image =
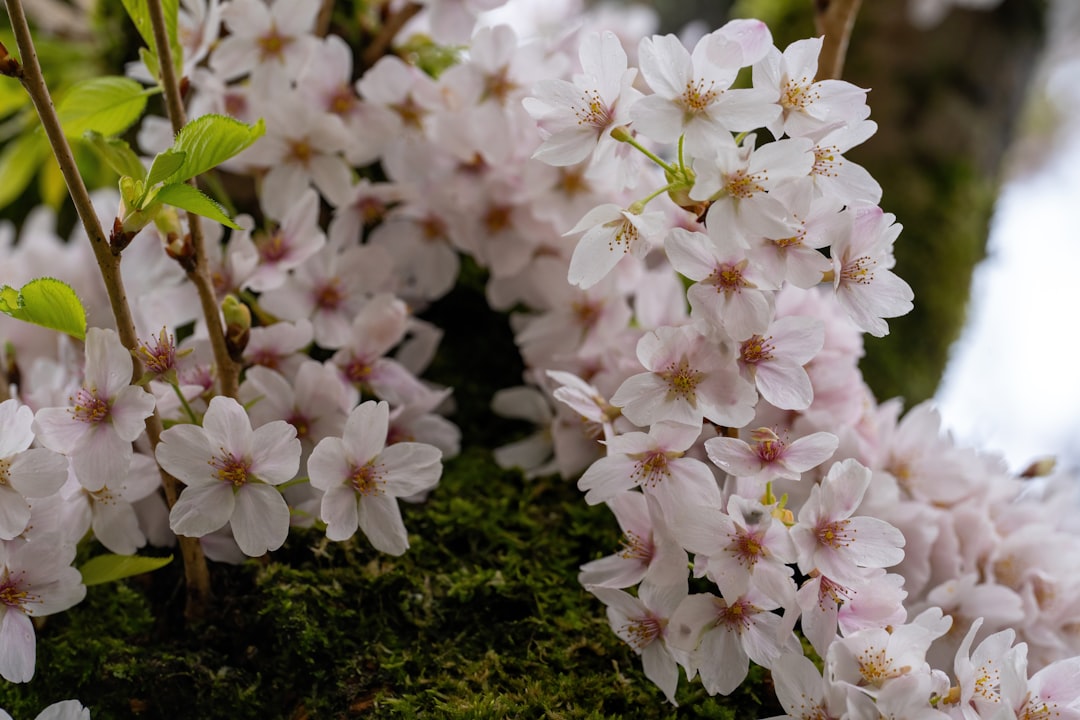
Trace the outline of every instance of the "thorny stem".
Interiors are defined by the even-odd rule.
[[[422,10],[423,6],[416,2],[410,2],[397,12],[389,16],[383,24],[378,35],[374,37],[361,56],[363,70],[370,68],[382,57],[390,46],[394,38],[406,23]]]
[[[32,100],[96,258],[109,299],[121,342],[131,353],[138,348],[138,340],[120,273],[120,256],[112,251],[76,165],[43,77],[21,0],[5,0],[11,24],[23,63],[14,75],[20,80]],[[209,575],[198,539],[179,537],[188,580],[188,613],[191,618],[204,609],[210,593]],[[175,503],[178,495],[178,481],[159,466],[159,471],[169,508]],[[157,447],[163,427],[156,410],[145,422],[146,430],[152,449]],[[133,381],[143,374],[142,363],[133,355]],[[197,594],[199,603],[192,603]]]
[[[221,395],[235,398],[238,392],[239,368],[231,359],[227,347],[216,296],[205,252],[205,242],[198,216],[189,212],[187,216],[193,251],[193,267],[187,274],[190,281],[194,284],[206,322],[217,369]],[[166,108],[174,133],[178,133],[187,121],[167,34],[161,0],[149,0],[148,7],[161,73],[161,83],[164,93]],[[194,178],[188,181],[194,187],[198,187]]]
[[[849,41],[861,0],[814,0],[816,30],[823,38],[823,45],[819,57],[819,68],[816,80],[837,79],[841,77]]]

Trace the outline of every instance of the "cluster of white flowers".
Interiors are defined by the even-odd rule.
[[[280,548],[292,524],[324,523],[330,540],[345,540],[361,529],[377,550],[402,554],[409,544],[396,499],[421,497],[438,482],[442,459],[458,452],[458,430],[437,412],[450,392],[420,381],[442,332],[413,315],[452,288],[464,253],[486,269],[491,307],[509,311],[530,385],[499,391],[492,404],[499,414],[537,422],[537,434],[495,451],[501,465],[579,478],[587,503],[608,503],[626,535],[622,550],[583,566],[580,581],[607,606],[613,629],[640,653],[646,673],[673,703],[681,667],[711,693],[730,693],[744,681],[750,661],[771,669],[788,718],[1080,717],[1076,653],[1080,652],[1080,542],[1068,521],[1065,483],[1010,477],[999,460],[953,446],[928,405],[900,417],[900,402],[876,403],[858,371],[863,332],[886,335],[888,319],[911,310],[912,290],[891,271],[899,224],[879,207],[879,184],[842,155],[874,134],[865,91],[842,81],[815,81],[820,38],[777,49],[762,22],[736,20],[686,46],[673,35],[630,39],[586,22],[525,43],[507,26],[471,28],[478,12],[501,2],[429,0],[426,13],[438,40],[471,41],[457,63],[435,75],[388,54],[360,73],[344,40],[314,35],[317,3],[289,0],[183,0],[180,16],[190,116],[216,112],[266,124],[266,135],[225,168],[255,178],[261,227],[245,215],[226,241],[221,226],[204,221],[216,291],[248,304],[258,321],[242,351],[246,371],[236,399],[218,395],[199,303],[174,255],[176,242],[150,226],[123,251],[123,273],[144,345],[139,352],[153,376],[132,386],[132,360],[111,329],[90,328],[82,353],[39,330],[0,318],[8,365],[20,368],[0,416],[0,676],[24,682],[34,673],[34,635],[28,616],[67,609],[86,592],[71,564],[75,545],[88,531],[117,554],[193,535],[214,559],[237,560]],[[0,239],[5,284],[50,274],[74,285],[98,327],[110,324],[85,238],[63,244],[39,209],[14,243],[10,229]],[[152,155],[173,143],[166,121],[147,117],[138,132],[142,151]],[[186,486],[170,512],[159,493],[158,465]],[[142,423],[156,410],[168,426],[151,454]],[[796,626],[825,663],[824,675],[803,654]],[[690,594],[690,568],[717,592]],[[111,224],[118,200],[102,195],[98,213]],[[175,348],[170,333],[189,326],[195,332]]]

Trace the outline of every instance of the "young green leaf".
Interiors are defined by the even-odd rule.
[[[129,577],[153,571],[165,566],[172,561],[172,555],[164,557],[126,556],[111,554],[104,554],[92,558],[79,568],[85,586],[89,586],[112,582]]]
[[[262,118],[253,126],[227,116],[210,114],[201,116],[190,122],[181,129],[172,148],[173,152],[184,152],[184,161],[174,174],[166,179],[168,183],[178,183],[196,176],[235,156],[251,145],[265,133],[265,126]]]
[[[80,137],[86,132],[92,130],[107,136],[119,135],[139,119],[147,103],[147,93],[138,82],[125,77],[111,76],[91,79],[74,85],[65,95],[57,109],[64,132],[68,137]]]
[[[149,174],[146,179],[146,186],[151,187],[163,181],[175,172],[182,165],[187,153],[168,150],[166,150],[156,156],[152,164]]]
[[[93,131],[88,131],[83,137],[110,168],[120,176],[129,176],[138,179],[144,179],[146,175],[146,170],[139,158],[126,141],[118,138],[107,138],[101,134]]]
[[[0,311],[16,319],[63,332],[81,340],[85,338],[86,326],[86,315],[84,307],[73,289],[62,281],[52,278],[39,278],[31,281],[18,290],[6,285],[0,287]]]
[[[125,9],[135,25],[147,47],[147,52],[152,58],[152,62],[147,62],[147,57],[142,58],[154,77],[158,77],[158,56],[154,39],[153,31],[146,0],[122,0]],[[179,70],[182,66],[182,48],[178,39],[178,16],[179,0],[162,0],[162,6],[169,43],[175,68]]]
[[[48,153],[47,140],[42,132],[25,133],[9,142],[0,153],[0,208],[5,207],[15,200],[29,184]]]
[[[233,229],[240,230],[241,228],[228,217],[221,205],[190,185],[183,183],[172,183],[162,187],[153,198],[154,202],[159,202],[179,208],[213,220]]]

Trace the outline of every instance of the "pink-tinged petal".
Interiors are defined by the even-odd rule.
[[[10,472],[10,485],[26,498],[42,498],[56,493],[68,478],[68,458],[45,448],[34,448],[21,453],[11,461]]]
[[[694,443],[702,432],[699,424],[689,425],[677,422],[661,421],[652,425],[648,435],[654,440],[655,446],[664,450],[680,452],[688,450]]]
[[[36,437],[45,447],[60,453],[70,453],[94,427],[92,424],[75,420],[70,409],[65,407],[54,407],[37,410],[32,428]]]
[[[702,281],[712,273],[716,265],[717,259],[712,250],[712,244],[708,236],[701,233],[687,231],[681,228],[674,228],[665,240],[665,251],[672,266],[681,274],[694,281]]]
[[[233,515],[235,504],[235,495],[232,484],[217,482],[210,485],[185,488],[170,512],[170,528],[177,534],[192,537],[201,537],[225,526]]]
[[[93,391],[100,397],[112,397],[122,388],[131,384],[133,363],[130,353],[125,349],[114,331],[92,327],[87,330],[85,345],[86,360],[84,386]]]
[[[747,477],[754,476],[762,470],[762,461],[756,452],[744,441],[735,438],[717,437],[706,441],[704,445],[709,459],[720,468],[726,472],[737,477]]]
[[[155,400],[153,396],[140,387],[128,385],[118,391],[109,413],[109,418],[116,434],[125,441],[133,442],[145,431],[145,419],[153,414],[155,407]]]
[[[271,486],[255,483],[247,483],[235,493],[235,508],[231,518],[231,525],[234,537],[241,550],[250,557],[257,557],[281,547],[288,535],[290,514],[288,506],[281,494]]]
[[[792,471],[801,473],[807,471],[828,460],[837,449],[839,441],[836,435],[826,432],[817,432],[799,439],[790,444],[783,453],[782,464]]]
[[[808,375],[802,366],[782,364],[775,362],[766,362],[758,364],[755,378],[757,387],[764,399],[779,409],[790,410],[802,410],[808,408],[813,400],[813,389]]]
[[[159,464],[171,475],[188,485],[204,485],[217,482],[213,474],[213,469],[209,463],[212,456],[211,448],[205,431],[197,426],[184,424],[171,427],[161,434],[161,441],[155,451],[155,456]]]
[[[250,458],[253,453],[253,433],[247,413],[235,399],[224,396],[216,396],[211,400],[203,420],[203,428],[215,455],[222,454],[239,458]]]
[[[821,503],[832,518],[845,518],[850,516],[860,504],[872,477],[871,471],[856,460],[849,458],[832,466],[821,485]]]
[[[728,41],[722,44],[734,43],[741,49],[741,56],[739,62],[741,66],[752,65],[763,59],[773,48],[773,38],[767,25],[759,19],[734,19],[727,23],[714,33],[718,41]],[[713,48],[709,47],[710,59],[716,62],[712,55]]]
[[[10,399],[0,403],[0,459],[7,458],[28,448],[33,443],[34,437],[32,426],[34,416],[33,412],[28,406],[22,405],[15,399]]]
[[[634,476],[636,463],[625,456],[610,456],[598,460],[589,467],[578,481],[578,488],[586,493],[585,500],[588,504],[593,505],[609,500],[617,495],[638,485],[641,479]]]
[[[0,485],[0,540],[11,540],[19,535],[26,529],[31,517],[30,507],[22,495],[14,489],[5,485]]]
[[[498,466],[505,469],[514,468],[528,471],[542,466],[552,455],[553,450],[551,437],[547,434],[538,432],[517,441],[493,449],[493,458]]]
[[[662,690],[670,704],[678,706],[675,697],[679,676],[678,666],[674,658],[661,642],[653,642],[641,651],[644,675]]]
[[[662,36],[656,36],[642,39],[639,46],[639,65],[643,76],[653,91],[658,95],[665,98],[676,98],[682,95],[687,85],[693,78],[693,71],[690,54],[680,40],[673,34]]]
[[[561,167],[574,165],[586,159],[597,146],[599,135],[598,131],[590,126],[582,126],[557,132],[547,138],[533,155],[534,158],[552,166]]]
[[[359,511],[359,525],[375,549],[396,556],[402,555],[409,547],[408,539],[396,498],[386,495],[368,495],[361,499]]]
[[[384,489],[387,494],[399,497],[407,497],[430,489],[438,483],[442,470],[441,458],[442,454],[439,449],[424,443],[404,442],[389,446],[378,456],[378,465],[385,474],[386,485]]]
[[[296,435],[296,430],[294,426],[282,420],[277,420],[263,425],[253,432],[253,442],[251,473],[263,481],[271,485],[277,485],[286,482],[296,476],[300,464],[301,444]]]
[[[318,443],[308,460],[307,467],[311,485],[323,491],[328,492],[346,482],[351,472],[351,462],[342,439],[330,437],[324,439]]]
[[[860,516],[848,519],[846,528],[854,540],[847,548],[848,554],[852,561],[863,567],[890,567],[901,562],[904,557],[905,538],[899,530],[887,522],[873,517]]]
[[[679,522],[672,526],[671,531],[674,536],[685,549],[693,553],[709,556],[719,553],[730,541],[729,536],[735,533],[735,522],[718,506],[695,505],[686,507],[680,515]]]
[[[821,673],[809,658],[802,654],[790,653],[782,656],[773,663],[773,676],[776,695],[785,711],[794,718],[805,718],[814,717],[814,712],[819,709],[824,709],[823,680]]]
[[[21,683],[30,681],[34,674],[36,659],[36,640],[32,622],[29,617],[17,608],[7,608],[0,623],[0,676],[11,682]]]
[[[610,400],[611,404],[622,409],[627,418],[636,425],[646,426],[659,419],[660,413],[664,413],[664,419],[683,421],[690,425],[695,419],[691,408],[687,408],[690,412],[668,413],[666,405],[673,405],[666,402],[668,391],[667,383],[654,373],[648,372],[632,376],[622,383]],[[700,423],[700,413],[697,418]]]
[[[568,282],[583,289],[589,289],[610,273],[613,269],[626,254],[627,248],[615,241],[613,228],[600,227],[588,232],[580,239],[573,252],[567,276]]]
[[[685,118],[685,114],[681,107],[670,99],[658,94],[645,97],[635,103],[631,110],[631,116],[635,128],[649,138],[662,143],[672,142],[677,140],[683,129]]]
[[[798,365],[804,365],[814,358],[821,349],[824,342],[824,324],[816,318],[797,316],[790,316],[777,319],[769,328],[769,333],[778,349],[782,349],[785,361]]]
[[[79,481],[87,490],[96,491],[107,485],[118,487],[126,480],[133,455],[132,443],[120,439],[108,426],[98,426],[80,445],[70,456],[72,466]]]
[[[725,628],[718,628],[705,634],[698,653],[702,683],[710,694],[731,694],[743,681],[749,672],[749,658],[740,641],[739,636],[735,631]]]
[[[146,544],[146,538],[139,526],[139,520],[131,504],[123,501],[113,500],[105,503],[95,503],[93,514],[92,529],[97,540],[111,552],[121,555],[134,555],[138,549]]]
[[[668,629],[668,641],[671,646],[684,651],[693,651],[698,645],[704,630],[714,626],[718,617],[720,599],[710,593],[688,595],[680,604],[671,617]]]
[[[582,565],[578,580],[583,586],[598,586],[612,588],[626,588],[638,584],[645,576],[649,565],[638,558],[628,558],[617,554],[601,558]]]
[[[354,409],[347,420],[343,436],[348,455],[359,465],[363,465],[379,454],[385,446],[389,424],[389,406],[387,402],[366,401]]]
[[[327,525],[327,537],[334,541],[343,541],[352,537],[356,532],[359,526],[358,502],[357,494],[350,486],[341,485],[328,489],[322,499],[320,509],[320,517]]]

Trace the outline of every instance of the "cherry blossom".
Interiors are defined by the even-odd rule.
[[[429,489],[437,483],[442,470],[441,453],[437,448],[421,443],[404,442],[386,446],[389,418],[388,403],[368,401],[355,408],[348,418],[341,438],[331,437],[320,441],[308,462],[311,484],[324,492],[319,515],[327,525],[327,537],[338,542],[352,537],[359,527],[377,550],[395,555],[403,555],[409,543],[396,498],[411,496]]]
[[[69,399],[69,407],[43,408],[36,413],[33,426],[34,433],[40,442],[48,448],[68,455],[80,482],[90,491],[101,490],[107,483],[121,481],[127,476],[133,453],[131,443],[144,432],[144,420],[154,412],[154,397],[141,388],[130,385],[133,366],[132,357],[120,342],[114,331],[90,327],[86,334],[85,352],[86,358],[84,379],[81,388]]]
[[[221,395],[211,399],[201,427],[193,425],[176,425],[163,432],[156,453],[157,460],[168,472],[187,484],[170,513],[170,525],[175,533],[199,538],[229,524],[240,548],[246,555],[254,557],[279,548],[288,536],[289,508],[275,487],[293,478],[299,468],[301,448],[294,426],[280,420],[270,422],[253,430],[248,415],[236,400]]]

